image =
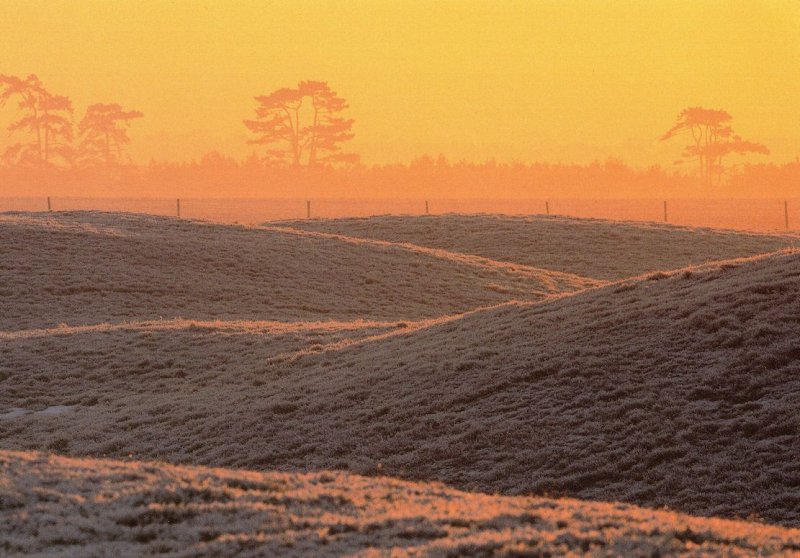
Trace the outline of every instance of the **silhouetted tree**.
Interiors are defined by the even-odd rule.
[[[144,117],[142,113],[136,110],[126,111],[118,104],[108,104],[98,103],[89,106],[78,127],[82,139],[78,151],[79,160],[83,166],[96,166],[103,165],[107,167],[120,163],[122,159],[123,146],[131,141],[126,130],[130,127],[131,120]]]
[[[10,132],[27,131],[34,137],[31,141],[18,143],[8,147],[3,154],[3,159],[9,163],[34,165],[41,168],[52,164],[54,157],[60,157],[63,161],[71,162],[73,155],[71,146],[72,136],[72,103],[68,97],[61,95],[55,95],[46,90],[42,83],[36,75],[31,74],[25,79],[14,76],[0,75],[0,106],[4,106],[8,100],[15,97],[19,99],[19,107],[23,112],[23,117],[7,127]]]
[[[301,81],[296,88],[281,88],[267,95],[254,97],[259,104],[255,111],[257,119],[244,121],[245,126],[258,136],[248,143],[266,145],[265,158],[269,165],[283,165],[289,163],[295,167],[329,165],[358,162],[358,155],[341,151],[341,144],[353,138],[352,127],[354,120],[342,118],[341,113],[348,108],[347,102],[333,91],[326,82],[312,81]]]
[[[665,133],[660,139],[664,141],[682,133],[689,133],[694,141],[693,145],[687,146],[682,153],[683,159],[675,162],[681,163],[689,159],[696,159],[699,163],[699,176],[711,185],[715,178],[720,181],[723,169],[722,161],[724,157],[733,153],[743,154],[748,153],[761,153],[766,154],[770,151],[762,144],[744,140],[739,136],[734,134],[731,124],[732,116],[724,110],[707,109],[700,107],[691,107],[683,110],[678,116],[676,124]]]

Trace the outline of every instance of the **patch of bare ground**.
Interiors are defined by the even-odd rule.
[[[282,473],[172,466],[153,462],[79,459],[29,452],[0,451],[0,551],[7,556],[284,556],[496,556],[500,557],[583,556],[796,556],[800,554],[800,531],[751,522],[701,518],[674,512],[650,510],[624,504],[561,499],[497,496],[461,492],[438,484],[404,482],[381,477],[373,478],[338,472]]]

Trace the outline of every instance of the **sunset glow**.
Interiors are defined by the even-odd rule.
[[[633,165],[672,164],[682,145],[660,143],[657,138],[671,126],[680,110],[690,105],[723,108],[735,116],[736,132],[770,147],[770,159],[782,164],[800,155],[798,99],[800,95],[800,3],[793,0],[763,2],[739,1],[598,2],[380,1],[177,1],[75,2],[6,0],[0,8],[0,73],[19,75],[37,74],[52,91],[72,97],[78,116],[92,103],[115,102],[146,115],[132,129],[129,149],[134,161],[193,159],[212,149],[240,158],[253,151],[243,119],[253,118],[254,97],[308,79],[325,80],[350,103],[349,116],[355,120],[353,148],[366,164],[405,161],[424,153],[478,161],[487,159],[586,163],[614,155]],[[4,128],[13,116],[3,109],[0,120]]]
[[[800,552],[800,498],[798,494],[800,249],[800,0],[0,0],[0,554],[18,556],[312,557],[443,556],[789,556]]]

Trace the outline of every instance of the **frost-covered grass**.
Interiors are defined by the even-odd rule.
[[[285,471],[341,470],[447,483],[458,488],[515,495],[569,496],[677,509],[696,514],[745,518],[754,515],[773,523],[800,526],[798,395],[800,391],[800,252],[792,251],[669,270],[669,262],[700,263],[699,249],[688,241],[671,251],[656,242],[648,260],[642,253],[624,264],[634,277],[609,283],[519,262],[501,262],[483,254],[267,226],[246,228],[140,216],[81,213],[0,217],[0,449],[54,451],[66,455],[166,460],[174,463]],[[599,251],[582,232],[569,235],[565,220],[561,262],[568,253]],[[773,237],[753,236],[748,249],[772,246]],[[97,285],[95,290],[72,293],[71,284]],[[573,270],[600,277],[585,262]],[[674,231],[664,227],[662,244],[670,243]],[[709,258],[728,254],[720,246]],[[607,267],[608,252],[596,264]],[[607,235],[619,225],[606,222]],[[485,218],[490,232],[496,217]]]
[[[469,494],[436,484],[406,482],[334,472],[287,474],[172,466],[153,462],[78,459],[24,452],[0,451],[0,550],[4,555],[71,556],[364,556],[499,556],[718,556],[733,557],[797,555],[800,551],[800,531],[750,522],[700,518],[668,511],[654,511],[624,504]]]
[[[357,237],[409,243],[461,253],[479,255],[499,261],[512,262],[606,280],[622,279],[657,269],[674,269],[711,260],[735,258],[773,251],[792,245],[800,245],[797,235],[784,236],[657,224],[548,216],[450,215],[432,216],[392,216],[284,221],[282,225],[313,231],[336,233]]]
[[[77,212],[73,213],[0,214],[0,330],[53,327],[61,323],[69,325],[91,325],[104,322],[185,318],[197,320],[407,320],[442,316],[513,299],[534,300],[553,293],[596,285],[597,281],[541,270],[515,269],[478,258],[457,258],[443,251],[420,251],[398,245],[344,241],[277,229],[270,230],[221,225],[152,216]]]

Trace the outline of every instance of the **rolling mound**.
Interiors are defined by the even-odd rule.
[[[800,556],[800,531],[748,522],[698,518],[672,512],[647,510],[624,504],[467,494],[436,484],[403,482],[384,478],[368,478],[343,473],[283,474],[173,466],[150,462],[77,459],[31,453],[0,451],[0,547],[6,556],[26,555],[53,556],[127,556],[140,555],[221,556],[548,556],[581,555],[604,556]]]
[[[669,225],[548,216],[450,215],[432,216],[385,216],[361,218],[322,219],[283,221],[285,225],[300,229],[396,242],[406,242],[421,246],[439,248],[460,253],[480,255],[495,260],[533,266],[607,280],[621,279],[660,269],[673,269],[715,260],[737,258],[775,251],[799,243],[796,236],[771,235]]]
[[[6,449],[47,449],[82,455],[135,456],[198,464],[284,470],[338,469],[444,481],[465,489],[514,494],[567,495],[675,508],[697,514],[762,518],[787,525],[800,525],[798,395],[800,391],[800,353],[796,342],[800,312],[800,252],[786,251],[767,256],[651,275],[528,303],[511,302],[461,315],[408,323],[365,324],[356,336],[308,344],[314,325],[280,338],[264,324],[249,328],[207,324],[55,329],[7,333],[0,351],[0,410],[0,440]]]
[[[89,212],[7,213],[0,216],[0,330],[47,328],[60,324],[85,325],[107,322],[185,318],[204,320],[404,320],[428,318],[461,312],[514,299],[533,300],[552,294],[599,284],[573,275],[490,261],[486,259],[387,243],[350,241],[277,228],[257,229],[151,216]]]

